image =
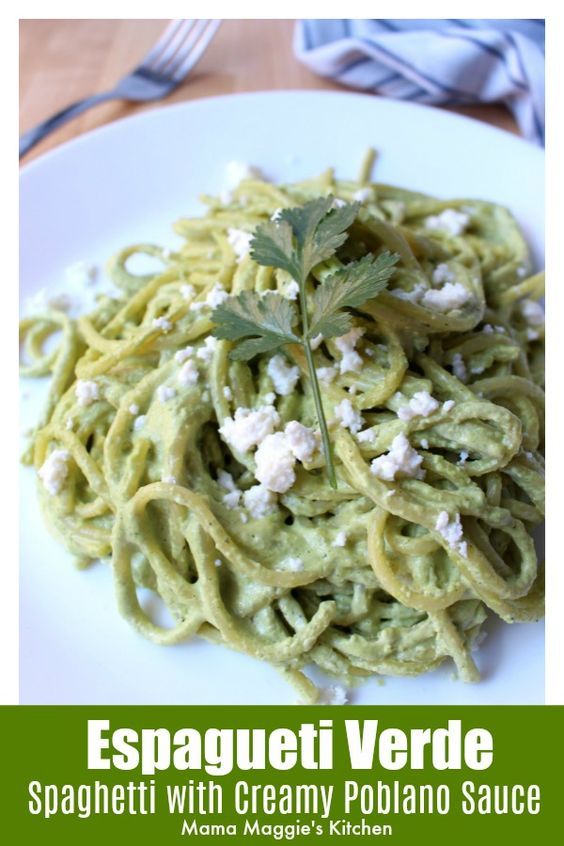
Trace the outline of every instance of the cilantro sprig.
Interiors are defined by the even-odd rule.
[[[299,284],[299,312],[296,303],[274,292],[262,296],[254,291],[246,291],[225,300],[213,310],[212,319],[216,325],[213,334],[218,338],[239,342],[229,355],[234,360],[249,360],[259,353],[273,352],[287,345],[297,344],[302,346],[306,357],[330,484],[336,488],[336,478],[328,430],[310,342],[321,333],[325,339],[346,334],[351,327],[351,315],[347,309],[358,307],[385,289],[393,273],[399,256],[386,251],[376,256],[368,255],[327,276],[314,290],[310,310],[306,293],[306,285],[315,267],[333,257],[349,236],[347,231],[358,215],[359,203],[353,203],[334,208],[332,196],[311,201],[300,207],[282,210],[277,220],[259,225],[251,242],[251,256],[258,264],[284,270]]]

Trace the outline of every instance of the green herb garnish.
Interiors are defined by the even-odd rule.
[[[333,209],[333,196],[312,200],[301,207],[282,210],[277,221],[270,221],[259,226],[251,243],[251,256],[258,264],[285,270],[299,285],[299,314],[295,303],[275,292],[262,296],[254,291],[246,291],[227,299],[213,310],[212,319],[217,325],[213,333],[218,338],[242,342],[229,353],[232,359],[249,360],[259,353],[274,351],[288,344],[298,344],[303,347],[308,367],[330,483],[335,489],[336,478],[327,426],[310,341],[321,333],[325,339],[347,334],[351,326],[351,314],[344,309],[358,307],[381,292],[387,286],[399,256],[386,251],[377,256],[368,255],[327,276],[314,290],[311,316],[308,310],[306,284],[314,268],[322,262],[332,258],[348,237],[347,230],[358,215],[359,203],[351,203]]]

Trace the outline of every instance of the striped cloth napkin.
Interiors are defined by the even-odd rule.
[[[328,20],[298,20],[294,45],[297,57],[316,73],[352,87],[366,89],[386,96],[432,104],[466,104],[503,101],[512,112],[525,138],[542,145],[544,141],[544,21],[533,19],[420,19]]]

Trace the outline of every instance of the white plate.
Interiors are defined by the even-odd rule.
[[[341,177],[355,176],[365,148],[372,144],[380,152],[377,179],[440,196],[484,198],[506,204],[522,223],[538,266],[543,262],[543,153],[508,133],[440,110],[362,95],[312,92],[276,92],[213,98],[153,110],[99,129],[57,149],[23,169],[21,180],[21,288],[23,297],[43,286],[59,286],[63,270],[72,262],[85,259],[100,263],[126,243],[146,240],[167,245],[176,243],[170,225],[178,216],[200,212],[196,197],[203,192],[217,192],[224,187],[224,164],[233,159],[258,165],[275,180],[293,180],[310,176],[333,164]],[[136,634],[116,612],[109,570],[100,565],[79,573],[44,527],[36,502],[34,473],[24,469],[21,490],[21,699],[22,703],[292,703],[294,695],[271,666],[197,640],[177,647],[157,647]],[[452,680],[452,665],[417,679],[387,679],[384,685],[371,681],[354,693],[354,702],[406,704],[539,703],[543,702],[543,624],[506,626],[491,621],[490,633],[477,658],[484,677],[480,684],[466,685]],[[26,381],[22,403],[23,429],[33,423],[39,391]]]

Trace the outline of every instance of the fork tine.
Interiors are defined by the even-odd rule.
[[[198,19],[193,21],[193,25],[190,29],[183,32],[182,38],[176,39],[175,47],[175,51],[169,51],[166,62],[160,64],[159,72],[164,74],[170,78],[173,74],[174,67],[186,57],[190,52],[194,44],[198,39],[200,34],[207,24],[207,20]]]
[[[170,77],[170,67],[175,61],[178,55],[184,56],[187,50],[190,50],[190,46],[198,36],[204,22],[198,19],[189,21],[189,25],[179,30],[170,46],[169,50],[159,63],[158,72]]]
[[[140,66],[148,67],[158,60],[159,57],[168,46],[173,39],[183,22],[182,19],[177,19],[170,22],[165,29],[160,37],[142,61]]]
[[[150,64],[149,69],[155,73],[168,75],[165,69],[186,40],[191,34],[198,24],[198,20],[190,19],[184,20],[182,19],[177,21],[177,27],[166,45],[159,53],[157,57]]]
[[[175,82],[181,81],[199,60],[216,33],[221,23],[221,20],[206,20],[203,27],[200,28],[197,37],[191,40],[191,44],[187,53],[184,49],[181,55],[175,57],[174,66],[168,70],[168,74],[171,75]]]

